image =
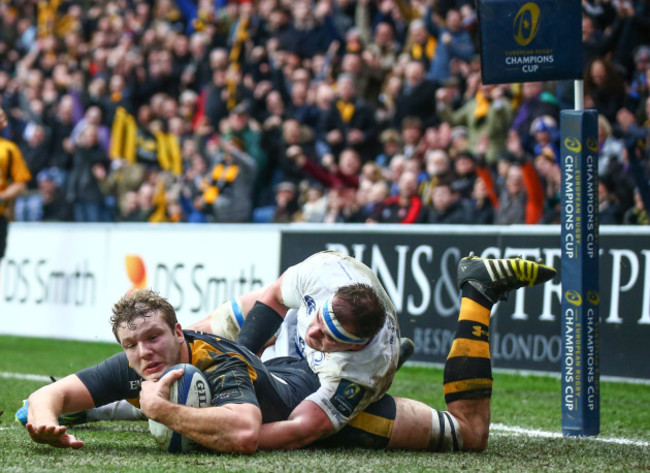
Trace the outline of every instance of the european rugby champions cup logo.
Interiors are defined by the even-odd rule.
[[[573,137],[567,137],[564,141],[564,146],[570,151],[574,153],[578,153],[582,150],[582,146],[580,142],[577,138]]]
[[[540,8],[536,3],[528,2],[521,7],[515,17],[513,27],[513,35],[516,42],[521,46],[526,46],[534,39],[538,32],[540,24]]]
[[[595,153],[598,152],[599,148],[598,140],[591,137],[588,137],[586,141],[586,146],[588,150]]]
[[[128,290],[130,292],[136,289],[142,289],[147,287],[146,271],[146,267],[141,257],[131,254],[125,256],[125,266],[127,275],[133,286]]]
[[[568,303],[577,307],[581,306],[582,304],[582,297],[578,291],[574,290],[567,290],[565,293],[565,298]]]

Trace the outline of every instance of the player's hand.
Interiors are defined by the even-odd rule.
[[[47,444],[57,448],[67,448],[80,449],[84,444],[84,442],[76,439],[73,435],[67,433],[67,429],[65,426],[55,425],[42,425],[36,426],[30,423],[26,423],[26,428],[31,439],[36,443]]]
[[[171,371],[159,380],[155,381],[148,380],[142,382],[139,398],[141,411],[150,419],[157,420],[159,414],[162,407],[169,403],[169,396],[171,384],[182,376],[184,372],[183,368]]]

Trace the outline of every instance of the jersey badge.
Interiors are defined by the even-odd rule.
[[[365,388],[353,382],[345,380],[341,380],[331,400],[332,403],[340,413],[347,417],[351,415],[364,397]]]
[[[316,309],[316,304],[314,300],[311,296],[308,295],[304,297],[304,301],[307,308],[307,312],[310,316]]]

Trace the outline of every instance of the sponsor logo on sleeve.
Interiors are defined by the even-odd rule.
[[[366,390],[357,384],[346,380],[341,380],[334,394],[330,400],[334,406],[343,416],[348,417],[352,414],[363,398]]]

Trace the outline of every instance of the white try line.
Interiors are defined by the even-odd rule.
[[[518,435],[522,436],[546,438],[565,438],[561,432],[551,432],[533,429],[525,429],[520,427],[512,426],[496,423],[492,423],[490,427],[491,432],[495,431],[499,434]],[[650,446],[650,442],[631,440],[622,438],[608,437],[569,437],[574,439],[626,445],[630,445],[644,447]]]
[[[519,427],[508,426],[501,424],[493,424],[489,427],[493,435],[509,436],[508,435],[544,438],[564,438],[563,434],[556,432],[552,432],[530,429],[526,429]],[[572,439],[588,441],[597,441],[607,443],[645,447],[650,446],[650,442],[631,440],[622,438],[600,437],[571,437]],[[8,427],[0,427],[0,431],[22,428],[18,425]],[[111,427],[110,430],[119,431],[132,431],[132,429],[125,429],[121,427]]]
[[[26,380],[30,381],[49,382],[53,380],[48,376],[31,374],[27,374],[4,372],[0,372],[0,378],[6,378]]]

